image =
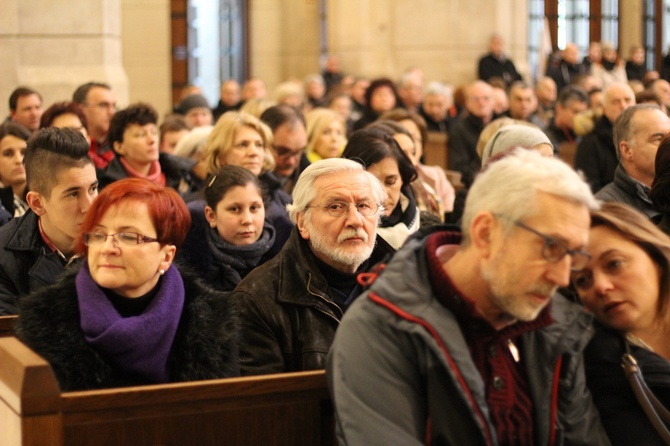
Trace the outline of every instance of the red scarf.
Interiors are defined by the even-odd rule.
[[[123,156],[120,156],[119,159],[121,163],[129,177],[134,178],[142,178],[147,179],[152,182],[158,185],[162,186],[166,186],[166,179],[164,174],[162,173],[161,168],[159,161],[152,162],[149,172],[146,176],[142,174],[136,170],[127,162]]]

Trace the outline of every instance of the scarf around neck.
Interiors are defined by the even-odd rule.
[[[208,235],[208,244],[214,258],[217,262],[230,266],[239,273],[253,268],[257,266],[261,258],[273,245],[275,238],[275,231],[274,227],[266,222],[264,225],[262,234],[256,242],[248,245],[232,245],[221,238],[216,228],[209,228]]]
[[[159,161],[152,162],[149,172],[146,176],[142,174],[131,166],[123,156],[119,156],[119,160],[129,177],[136,178],[143,178],[148,180],[160,186],[166,186],[166,180],[165,176],[162,172],[161,167]]]
[[[170,266],[158,283],[159,290],[144,312],[136,316],[124,318],[120,316],[101,288],[92,278],[86,262],[76,276],[76,287],[80,313],[80,323],[86,342],[122,372],[141,377],[152,383],[164,383],[169,381],[168,359],[183,310],[185,298],[185,288],[180,274],[174,266]]]

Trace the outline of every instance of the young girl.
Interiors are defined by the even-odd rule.
[[[200,201],[189,204],[193,221],[192,225],[181,252],[180,261],[199,272],[208,285],[223,291],[231,291],[254,268],[272,257],[277,252],[273,247],[275,240],[275,229],[265,218],[264,198],[259,180],[252,172],[239,166],[227,165],[220,168],[212,178],[204,191],[205,203],[204,212]]]

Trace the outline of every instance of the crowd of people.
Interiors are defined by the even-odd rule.
[[[545,75],[531,85],[505,54],[503,38],[494,34],[471,83],[456,88],[437,81],[426,83],[421,68],[408,68],[397,81],[384,77],[372,79],[345,74],[337,56],[329,56],[322,73],[280,83],[271,95],[262,79],[222,82],[219,102],[212,108],[196,86],[189,86],[173,109],[163,115],[150,104],[138,102],[119,110],[111,85],[93,81],[76,88],[70,100],[57,102],[44,109],[40,93],[28,87],[17,87],[9,99],[9,116],[0,128],[0,315],[19,314],[15,335],[50,363],[62,390],[80,390],[320,369],[326,369],[338,420],[337,433],[342,444],[667,444],[670,433],[655,425],[627,381],[620,363],[625,356],[634,358],[653,393],[669,406],[670,352],[665,336],[670,286],[670,82],[644,66],[644,48],[635,47],[625,64],[612,44],[593,42],[582,61],[574,43],[549,59]],[[447,135],[448,166],[425,165],[423,150],[434,132]],[[458,172],[461,182],[449,182],[445,169]]]

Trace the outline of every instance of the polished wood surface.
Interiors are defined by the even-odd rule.
[[[11,445],[97,445],[102,444],[125,445],[161,444],[236,445],[335,445],[333,408],[327,388],[324,371],[318,371],[114,389],[60,393],[51,369],[47,363],[15,338],[1,338],[0,343],[0,432],[10,433],[1,443]]]
[[[423,164],[428,165],[436,165],[446,169],[448,168],[448,138],[447,134],[439,132],[428,132],[428,136],[423,145]]]

